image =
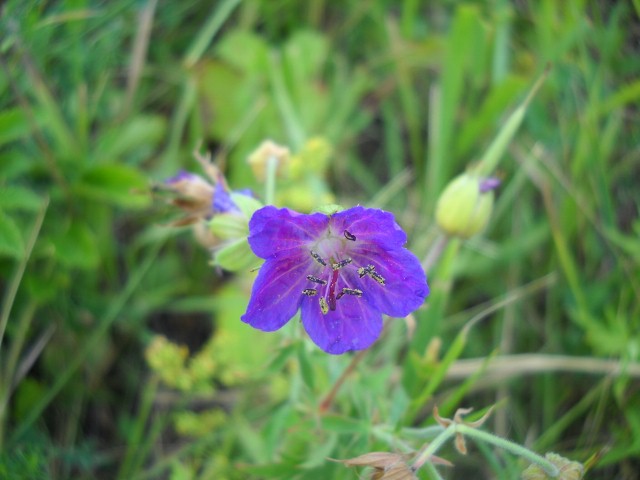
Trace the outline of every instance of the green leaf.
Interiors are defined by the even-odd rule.
[[[284,55],[287,68],[292,75],[292,80],[295,82],[305,83],[317,76],[320,72],[325,62],[329,46],[327,39],[323,36],[313,31],[308,30],[304,30],[294,33],[287,42],[284,48]]]
[[[142,208],[148,206],[151,197],[147,194],[148,181],[144,175],[136,169],[122,164],[103,164],[92,167],[84,174],[81,180],[80,185],[76,186],[76,192],[83,197],[128,208]]]
[[[301,374],[304,381],[307,386],[310,390],[313,390],[315,385],[313,367],[309,358],[309,355],[305,348],[304,343],[300,342],[298,350],[298,355],[297,355],[300,367]]]
[[[1,211],[0,212],[0,256],[7,256],[19,259],[24,255],[24,243],[20,229],[13,219]]]
[[[258,75],[266,75],[267,62],[269,53],[268,47],[262,38],[257,35],[245,30],[241,31],[238,30],[228,33],[220,43],[217,50],[219,57],[229,64],[246,73]]]
[[[4,145],[20,138],[28,136],[30,128],[26,114],[21,109],[15,108],[17,109],[11,109],[0,112],[0,146]]]
[[[31,190],[25,187],[19,186],[6,186],[4,187],[0,187],[0,209],[11,210],[38,211],[41,204],[41,200],[39,196]]]
[[[321,423],[324,430],[342,434],[362,434],[366,435],[370,433],[371,426],[367,421],[355,420],[353,418],[336,415],[328,415],[321,418]]]
[[[84,224],[77,222],[72,224],[66,231],[60,233],[53,240],[56,253],[56,258],[64,265],[68,267],[74,267],[88,270],[94,268],[98,265],[100,258],[100,253],[98,249],[98,243],[94,233]]]
[[[166,131],[166,122],[162,117],[149,115],[145,116],[138,116],[129,121],[114,128],[103,134],[99,143],[96,149],[95,157],[97,161],[107,160],[112,161],[119,159],[137,150],[143,149],[147,150],[158,144],[164,138]]]

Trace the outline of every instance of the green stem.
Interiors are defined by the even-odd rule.
[[[514,454],[525,458],[531,462],[539,465],[550,477],[555,478],[559,476],[560,472],[557,467],[543,457],[520,445],[487,432],[462,424],[452,423],[428,445],[426,449],[421,452],[417,459],[413,463],[412,468],[416,470],[426,463],[449,439],[458,434],[499,447]]]
[[[525,458],[531,462],[540,465],[550,477],[554,478],[559,476],[560,472],[556,466],[541,456],[522,446],[511,441],[497,436],[485,431],[479,430],[463,424],[458,424],[456,427],[457,432],[473,439],[488,443]]]
[[[233,11],[239,4],[241,0],[226,0],[221,3],[208,19],[205,25],[200,31],[194,42],[193,42],[184,58],[184,65],[188,68],[193,67],[201,58],[217,33],[219,32],[224,23],[229,17]]]
[[[273,205],[275,200],[276,178],[278,163],[278,159],[272,155],[267,158],[266,172],[265,195],[265,205]]]
[[[13,304],[20,284],[40,231],[50,201],[47,197],[43,202],[28,240],[24,254],[10,283],[2,302],[2,308],[0,312],[0,347],[1,347],[6,327]]]
[[[451,424],[441,433],[431,441],[426,449],[424,449],[412,465],[413,470],[418,470],[426,462],[452,437],[456,434],[456,424]]]

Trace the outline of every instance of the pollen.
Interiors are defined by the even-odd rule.
[[[317,253],[315,251],[311,250],[310,253],[316,262],[323,266],[327,266],[327,264],[323,258]]]
[[[355,296],[357,297],[361,297],[363,293],[363,291],[359,289],[343,288],[342,291],[343,294]]]
[[[329,307],[324,297],[320,297],[319,300],[319,302],[322,314],[326,315],[329,311]]]
[[[375,266],[370,264],[365,267],[358,268],[358,274],[361,279],[366,275],[370,276],[373,279],[381,285],[385,286],[385,278],[375,271]]]
[[[351,263],[352,263],[352,259],[351,258],[347,258],[345,259],[340,261],[332,264],[332,268],[334,271],[342,268]]]
[[[304,289],[302,292],[303,295],[310,296],[314,296],[317,294],[317,290],[308,288],[309,289]]]
[[[307,275],[307,280],[320,285],[326,285],[327,283],[327,281],[319,278],[312,275]]]
[[[370,273],[371,278],[372,278],[380,284],[380,285],[385,286],[385,281],[384,277],[383,277],[376,272],[374,271]]]

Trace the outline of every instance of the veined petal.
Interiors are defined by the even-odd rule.
[[[384,286],[373,279],[365,276],[362,280],[362,288],[368,295],[372,304],[384,314],[394,317],[404,317],[421,306],[429,292],[425,273],[417,257],[411,252],[404,248],[399,248],[388,250],[369,244],[355,246],[351,251],[353,261],[362,265],[375,265],[375,270],[384,280]]]
[[[321,213],[317,213],[309,215],[301,214],[285,208],[279,209],[272,206],[267,206],[255,211],[249,223],[250,234],[248,240],[253,252],[263,259],[302,254],[306,259],[308,256],[307,245],[320,237],[327,228],[329,217]]]
[[[266,331],[273,331],[279,329],[293,317],[299,308],[303,289],[307,282],[306,273],[309,268],[309,263],[293,261],[285,258],[284,260],[268,260],[261,267],[253,286],[250,301],[245,314],[241,317],[242,321],[258,329]]]
[[[386,249],[402,247],[406,243],[407,239],[406,235],[396,222],[393,214],[382,210],[357,206],[350,209],[339,212],[331,216],[330,225],[334,235],[341,236],[345,230],[356,238],[355,244],[374,244]]]
[[[339,301],[338,308],[334,311],[330,311],[326,314],[322,314],[318,297],[306,297],[302,300],[301,311],[302,322],[306,331],[315,344],[327,353],[340,354],[353,350],[359,350],[367,348],[379,337],[382,330],[382,315],[363,298],[344,298]]]

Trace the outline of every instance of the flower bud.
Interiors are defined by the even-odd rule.
[[[544,456],[547,460],[557,467],[559,471],[559,475],[554,477],[549,476],[539,464],[532,464],[521,474],[521,480],[551,480],[552,478],[556,480],[579,480],[583,478],[584,472],[584,467],[579,462],[571,461],[555,453],[548,453]]]
[[[486,227],[492,211],[494,198],[493,190],[499,185],[500,181],[493,177],[485,178],[469,173],[464,173],[453,179],[441,194],[436,207],[436,220],[439,226],[447,235],[468,238],[480,232]]]
[[[253,253],[249,245],[246,237],[227,242],[215,250],[213,256],[213,264],[220,267],[225,270],[232,272],[247,271],[251,268],[259,265],[261,261]]]
[[[166,189],[174,193],[176,196],[171,203],[184,211],[190,217],[190,223],[200,218],[206,217],[209,213],[214,190],[214,186],[199,175],[185,171],[181,171],[176,175],[164,181],[164,185]]]
[[[260,146],[249,156],[248,161],[256,178],[260,181],[265,181],[266,177],[267,165],[270,159],[274,159],[277,163],[277,174],[280,176],[286,176],[287,169],[290,162],[290,153],[288,148],[281,146],[270,140],[262,141]]]

